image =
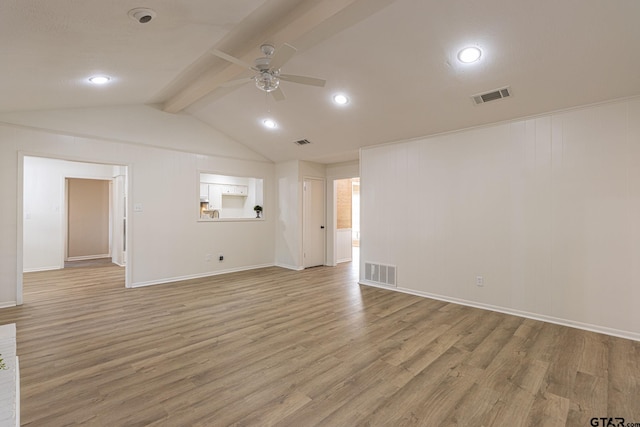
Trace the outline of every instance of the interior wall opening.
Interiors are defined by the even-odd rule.
[[[335,180],[336,218],[336,263],[352,262],[357,269],[358,264],[360,240],[360,178],[351,178]]]
[[[20,234],[22,251],[22,267],[18,272],[18,300],[22,301],[23,274],[27,273],[56,270],[71,266],[69,262],[75,267],[96,262],[115,264],[122,267],[126,286],[129,280],[127,272],[126,233],[127,204],[126,200],[128,167],[120,165],[95,163],[31,156],[23,156],[22,207],[22,229]]]

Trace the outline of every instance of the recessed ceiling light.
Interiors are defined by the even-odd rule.
[[[273,129],[277,127],[277,123],[274,120],[270,119],[264,119],[262,123],[263,123],[264,126],[268,128]]]
[[[457,56],[460,61],[464,63],[471,63],[479,60],[482,53],[480,49],[476,47],[467,47],[461,50],[460,50]]]
[[[89,78],[88,80],[93,84],[99,85],[103,85],[107,83],[111,80],[110,77],[101,75],[102,76],[94,76]]]
[[[342,94],[337,94],[333,96],[333,100],[336,104],[340,105],[344,105],[348,103],[349,102],[349,98],[346,95]]]

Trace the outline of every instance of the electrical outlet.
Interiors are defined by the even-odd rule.
[[[207,262],[211,262],[212,258],[212,254],[206,254],[205,257],[205,261]]]
[[[224,261],[224,255],[222,254],[219,255],[219,260],[220,262]]]
[[[483,276],[477,276],[476,279],[476,285],[480,287],[484,286],[484,280]]]

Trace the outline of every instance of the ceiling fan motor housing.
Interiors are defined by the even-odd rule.
[[[269,57],[260,57],[255,60],[255,66],[258,70],[265,71],[269,69],[269,66],[271,58]]]

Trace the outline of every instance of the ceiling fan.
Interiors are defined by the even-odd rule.
[[[251,77],[226,82],[221,86],[229,87],[254,81],[256,86],[260,89],[272,95],[276,101],[281,101],[285,99],[284,93],[280,87],[280,80],[284,81],[320,87],[324,87],[326,81],[322,79],[305,76],[286,74],[282,74],[280,68],[298,51],[292,45],[285,44],[276,52],[275,47],[270,44],[262,44],[260,49],[264,56],[256,59],[253,66],[237,58],[215,49],[210,51],[215,55],[225,60],[256,72],[257,74]]]

